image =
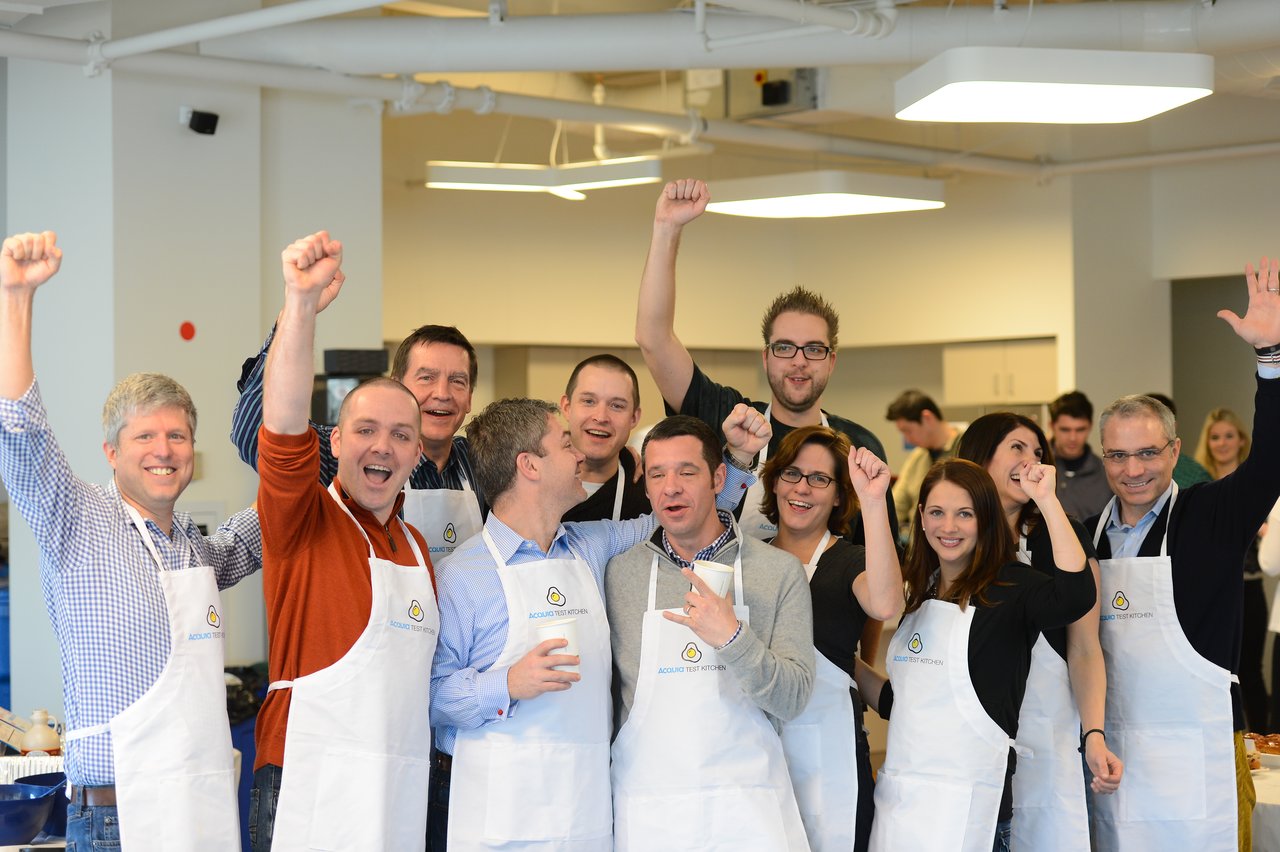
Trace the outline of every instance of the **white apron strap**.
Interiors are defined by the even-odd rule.
[[[616,522],[621,521],[621,515],[623,502],[623,498],[626,484],[626,477],[624,467],[619,463],[616,477],[616,490],[612,514],[612,520]]]

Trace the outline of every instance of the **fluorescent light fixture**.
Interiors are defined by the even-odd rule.
[[[428,161],[426,187],[434,189],[452,189],[521,192],[541,192],[572,200],[583,200],[587,190],[655,183],[662,180],[661,161],[655,157],[641,156],[555,165],[488,163],[449,161]]]
[[[1213,57],[1201,54],[999,47],[961,47],[948,50],[898,80],[895,87],[896,118],[915,121],[1095,124],[1139,121],[1212,94],[1214,77]]]
[[[942,181],[835,170],[827,170],[720,181],[712,185],[712,200],[707,206],[708,211],[730,215],[770,218],[818,218],[944,208]]]

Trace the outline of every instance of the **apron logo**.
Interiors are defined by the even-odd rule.
[[[557,587],[553,586],[548,589],[546,600],[552,605],[558,607],[563,607],[566,603],[566,598]]]
[[[912,635],[907,647],[913,653],[918,655],[923,651],[923,643],[920,634],[917,632]]]
[[[421,622],[424,617],[424,612],[419,602],[416,599],[412,601],[408,610],[408,614],[410,618],[417,622]]]
[[[696,663],[700,661],[702,657],[702,653],[695,642],[689,642],[685,647],[681,655],[683,661]]]
[[[210,605],[208,609],[207,618],[207,623],[214,628],[220,627],[220,617],[216,609],[213,605]]]
[[[446,527],[443,533],[443,538],[446,543],[453,544],[456,542],[457,534],[453,524],[449,523]]]
[[[1127,610],[1129,607],[1129,600],[1122,591],[1117,591],[1111,603],[1114,608],[1120,610]]]

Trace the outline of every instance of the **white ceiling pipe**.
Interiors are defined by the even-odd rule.
[[[855,9],[843,9],[803,2],[803,0],[714,0],[715,4],[746,12],[793,21],[802,24],[818,24],[850,34],[880,37],[892,32],[896,10],[892,5],[884,11],[866,11]]]
[[[893,32],[882,39],[853,39],[836,32],[707,51],[691,13],[523,17],[512,17],[496,28],[483,19],[406,17],[316,21],[201,43],[202,53],[337,70],[355,74],[526,71],[576,71],[681,70],[691,68],[802,67],[859,64],[920,63],[951,47],[971,45],[1182,51],[1226,54],[1272,47],[1280,37],[1280,3],[1273,0],[1232,0],[1207,8],[1198,0],[1136,0],[1132,2],[1037,5],[1030,15],[1024,10],[995,11],[979,6],[902,9]],[[742,14],[715,14],[707,12],[705,38],[718,39],[778,30],[776,19]]]
[[[95,43],[90,49],[92,59],[108,61],[133,55],[163,50],[204,40],[238,34],[370,8],[381,5],[377,0],[298,0],[290,3],[180,26],[145,34]]]
[[[1169,152],[1057,164],[1045,164],[1041,170],[1041,177],[1045,179],[1082,174],[1118,171],[1230,159],[1280,154],[1280,141],[1273,141],[1207,149]]]
[[[960,171],[1011,176],[1034,176],[1036,164],[990,157],[968,157],[949,152],[909,146],[835,138],[813,134],[740,125],[727,121],[707,122],[697,116],[662,113],[453,86],[445,83],[428,84],[382,79],[349,77],[319,70],[199,56],[194,54],[163,52],[128,57],[114,64],[114,69],[328,94],[390,103],[394,113],[403,115],[445,112],[455,109],[588,124],[600,123],[646,133],[690,140],[721,141],[745,145],[879,159],[924,166],[941,165]],[[0,30],[0,56],[81,64],[87,42]]]
[[[455,88],[447,84],[422,84],[383,79],[348,77],[318,70],[198,56],[185,53],[156,53],[124,58],[113,67],[135,72],[318,93],[401,105],[403,113],[434,111],[446,107],[593,123],[603,109],[614,118],[625,118],[624,127],[652,126],[654,131],[676,136],[688,130],[689,117],[611,108],[474,89]],[[704,140],[914,163],[965,172],[1036,178],[1114,169],[1140,168],[1275,153],[1270,143],[1061,164],[1043,164],[930,150],[900,145],[844,139],[709,120],[699,136]],[[81,65],[87,41],[0,31],[0,56]]]

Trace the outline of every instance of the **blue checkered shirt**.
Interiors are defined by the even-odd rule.
[[[155,562],[130,517],[114,481],[105,487],[87,483],[74,476],[49,426],[36,383],[18,400],[0,399],[0,471],[11,498],[34,533],[40,552],[40,574],[45,603],[59,644],[67,730],[103,725],[142,696],[161,674],[170,653],[170,628],[164,595]],[[198,565],[212,565],[220,588],[229,586],[261,567],[261,541],[256,511],[249,508],[231,517],[214,535],[204,537],[186,513],[174,513],[172,539],[149,520],[146,525],[166,570],[179,570]],[[115,783],[110,733],[75,740],[67,743],[66,772],[71,783],[84,787]]]

